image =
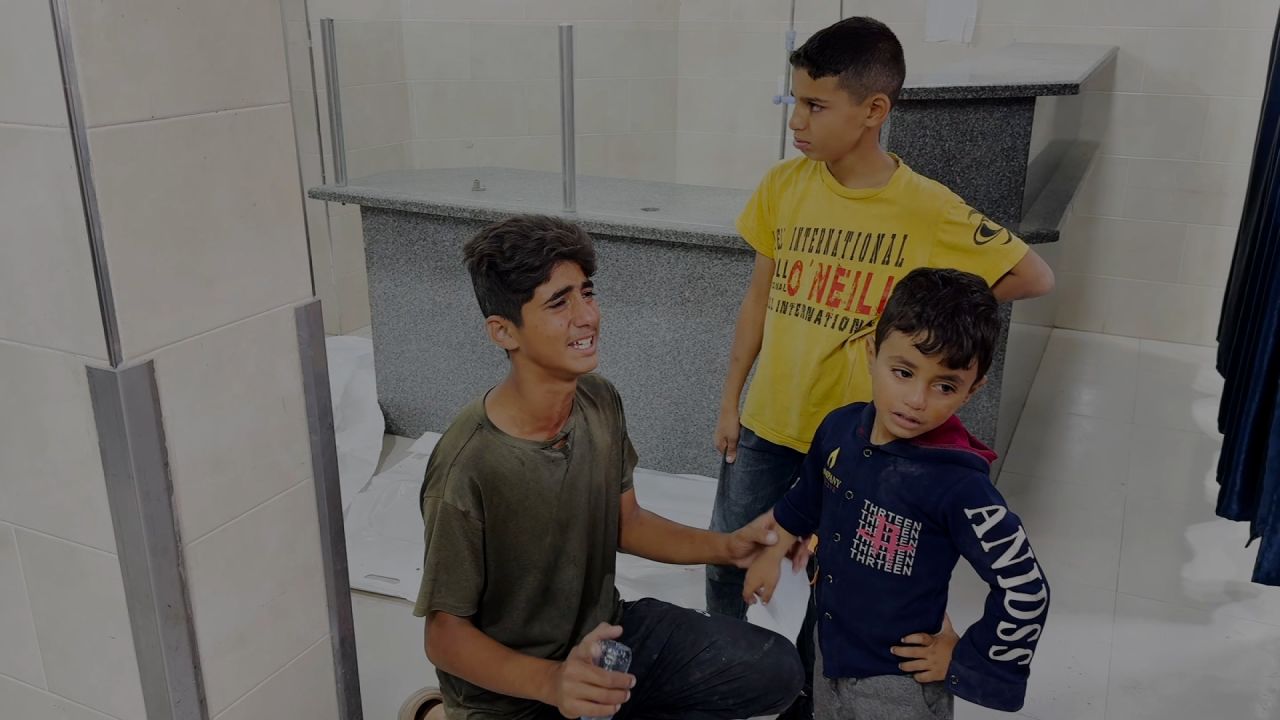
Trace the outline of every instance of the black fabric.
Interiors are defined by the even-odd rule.
[[[1217,423],[1225,438],[1218,469],[1219,493],[1216,512],[1224,518],[1250,522],[1250,540],[1262,538],[1252,580],[1261,584],[1280,585],[1280,402],[1280,354],[1276,345],[1280,329],[1280,137],[1280,76],[1277,72],[1280,43],[1273,42],[1267,84],[1248,189],[1219,326],[1217,368],[1226,381]]]

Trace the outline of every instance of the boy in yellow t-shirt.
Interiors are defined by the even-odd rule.
[[[772,507],[791,484],[821,420],[836,407],[871,399],[869,367],[865,345],[896,281],[917,267],[950,267],[984,277],[1000,302],[1045,295],[1053,288],[1053,272],[1022,240],[976,211],[943,185],[913,172],[902,160],[881,148],[879,135],[906,78],[901,43],[889,28],[874,19],[853,17],[823,29],[792,54],[794,108],[789,125],[803,157],[781,162],[767,173],[738,219],[737,229],[758,254],[737,321],[714,442],[723,459],[711,529],[733,532]],[[711,612],[743,618],[742,570],[713,566],[707,568],[707,605]],[[799,643],[808,667],[812,663],[811,626],[807,622]],[[784,718],[808,718],[811,714],[802,698]],[[757,368],[740,417],[738,407],[751,365]]]

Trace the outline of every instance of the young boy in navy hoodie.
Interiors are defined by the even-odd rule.
[[[795,484],[772,510],[781,538],[752,564],[746,576],[743,600],[768,602],[778,581],[782,558],[794,541],[817,534],[816,590],[818,658],[814,691],[815,718],[934,720],[952,717],[954,696],[997,710],[1016,711],[1023,705],[1029,671],[1049,606],[1049,589],[1020,522],[990,481],[990,465],[996,455],[968,432],[955,414],[985,382],[999,332],[998,306],[985,280],[958,270],[924,268],[910,272],[893,291],[869,346],[873,403],[854,403],[831,412],[821,424]],[[961,555],[991,587],[982,617],[959,638],[944,622],[950,576]],[[911,635],[923,627],[942,628],[938,635]]]

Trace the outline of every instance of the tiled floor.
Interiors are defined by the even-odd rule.
[[[1055,330],[999,483],[1013,509],[1021,515],[1054,591],[1050,618],[1035,662],[1027,706],[1014,716],[959,703],[957,720],[983,720],[1014,717],[1052,720],[1280,720],[1280,590],[1248,582],[1256,548],[1245,548],[1246,526],[1214,517],[1215,470],[1220,441],[1214,430],[1219,389],[1212,349]],[[421,622],[410,619],[405,602],[361,594],[354,603],[367,717],[371,720],[390,718],[407,692],[433,680],[421,652]],[[962,565],[953,584],[951,611],[958,627],[968,625],[980,611],[986,588]]]

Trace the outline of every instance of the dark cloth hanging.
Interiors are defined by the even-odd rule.
[[[1250,541],[1262,539],[1252,581],[1280,586],[1280,367],[1280,71],[1280,25],[1270,55],[1270,66],[1248,189],[1219,326],[1217,368],[1226,381],[1217,424],[1225,439],[1218,469],[1219,493],[1216,514],[1228,519],[1250,522]]]

